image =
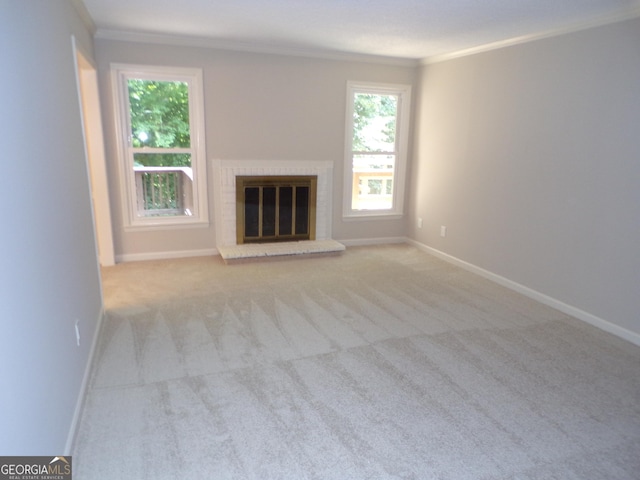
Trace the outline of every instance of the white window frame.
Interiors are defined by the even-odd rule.
[[[149,230],[163,228],[205,226],[209,224],[208,210],[204,111],[203,77],[202,69],[126,64],[112,64],[111,68],[115,107],[116,134],[117,138],[123,218],[125,230]],[[189,84],[189,114],[191,130],[190,134],[191,146],[183,152],[191,154],[191,167],[193,175],[193,208],[190,215],[160,216],[142,216],[138,214],[132,143],[129,110],[128,79],[141,79],[159,81],[179,81]],[[163,153],[150,148],[148,153]]]
[[[373,219],[378,216],[382,219],[401,218],[403,214],[409,141],[411,93],[411,86],[402,84],[388,84],[348,81],[347,86],[347,96],[345,144],[343,214],[343,219]],[[387,209],[365,210],[357,210],[352,208],[353,183],[353,125],[354,97],[355,93],[365,93],[385,95],[398,95],[396,134],[395,157],[393,176],[392,208]]]

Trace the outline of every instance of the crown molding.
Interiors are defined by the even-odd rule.
[[[616,23],[635,18],[640,17],[640,7],[636,7],[611,14],[586,21],[575,23],[559,28],[522,36],[515,37],[478,46],[438,55],[427,57],[420,60],[420,65],[428,65],[467,56],[540,40],[577,32]]]
[[[171,46],[206,48],[221,50],[300,57],[342,61],[358,62],[391,65],[405,67],[418,67],[420,59],[383,56],[309,48],[304,48],[217,39],[211,38],[135,32],[104,29],[98,29],[94,35],[95,39],[100,40],[121,41]]]
[[[96,34],[97,29],[95,24],[88,10],[85,5],[83,0],[71,0],[71,3],[74,8],[84,24],[92,35]]]

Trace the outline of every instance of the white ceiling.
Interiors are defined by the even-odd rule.
[[[97,28],[97,36],[114,36],[118,33],[166,35],[233,46],[262,49],[374,55],[407,59],[423,59],[523,37],[542,35],[558,30],[568,30],[640,13],[640,0],[83,0]]]

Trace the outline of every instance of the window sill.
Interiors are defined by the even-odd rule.
[[[367,211],[366,213],[360,212],[355,212],[347,214],[343,214],[343,220],[348,222],[353,221],[376,221],[395,220],[403,218],[404,215],[402,213],[392,212],[387,213],[379,211]]]
[[[211,224],[207,221],[184,221],[182,222],[176,221],[170,222],[151,222],[143,224],[132,224],[124,226],[124,232],[140,232],[149,231],[168,230],[181,229],[204,228],[208,228]]]

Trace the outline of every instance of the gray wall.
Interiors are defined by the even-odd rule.
[[[210,217],[213,221],[214,201],[211,159],[334,161],[333,238],[350,239],[403,236],[406,228],[404,220],[384,221],[342,222],[342,199],[346,88],[347,80],[414,84],[417,72],[415,67],[409,67],[227,51],[205,48],[167,46],[96,39],[96,51],[101,77],[107,159],[109,166],[116,255],[125,255],[215,248],[215,227],[172,230],[168,229],[150,232],[124,232],[122,220],[114,127],[113,95],[109,70],[111,63],[133,63],[204,68],[205,113],[209,186]]]
[[[0,273],[0,450],[1,455],[58,455],[64,452],[88,359],[91,341],[95,332],[102,306],[79,104],[74,69],[71,35],[76,34],[78,45],[91,54],[91,38],[68,0],[8,1],[0,2],[0,57],[5,68],[0,76],[0,88],[3,93],[0,130],[2,137],[2,186],[0,190],[3,230],[0,240],[2,255]],[[76,319],[80,321],[82,344],[76,347],[74,326]]]
[[[640,18],[619,23],[426,66],[422,72],[411,200],[410,238],[506,278],[638,334],[640,324]],[[448,226],[447,237],[440,237],[440,225]],[[424,218],[424,228],[417,229],[416,218]]]

